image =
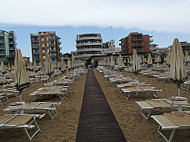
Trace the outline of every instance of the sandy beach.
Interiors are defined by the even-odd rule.
[[[34,137],[32,141],[35,142],[74,142],[75,140],[77,131],[80,112],[82,101],[84,90],[85,80],[86,74],[83,74],[80,78],[73,82],[71,86],[69,87],[67,95],[62,102],[57,108],[57,112],[58,112],[57,116],[52,120],[47,116],[37,121],[40,127],[41,131]],[[25,142],[29,141],[24,131],[22,130],[13,130],[7,129],[9,130],[0,130],[0,141],[5,142]],[[39,83],[34,83],[30,88],[26,89],[23,93],[23,99],[27,102],[34,101],[35,97],[28,96],[29,94],[38,88],[43,87],[43,84]],[[10,99],[10,102],[16,101],[20,100],[18,98],[14,97]],[[1,105],[0,108],[1,115],[3,114],[3,110],[1,110],[7,106],[5,105]],[[53,98],[53,101],[61,101],[57,98]],[[52,100],[47,100],[50,101]]]
[[[154,98],[151,94],[141,94],[138,96],[134,95],[128,100],[125,99],[124,95],[121,94],[119,88],[118,88],[112,84],[106,79],[95,68],[94,70],[95,75],[101,87],[112,110],[122,130],[125,137],[128,142],[164,142],[164,140],[157,132],[158,125],[151,119],[147,121],[140,115],[140,109],[137,104],[134,103],[137,101],[141,101]],[[57,108],[58,115],[52,120],[47,116],[37,121],[40,127],[41,131],[33,138],[32,142],[75,142],[76,136],[79,120],[80,113],[84,91],[86,74],[83,74],[81,77],[72,83],[68,90],[68,94],[62,102]],[[150,84],[158,89],[162,89],[164,91],[158,93],[158,98],[166,98],[177,95],[177,86],[173,82],[169,82],[163,83],[155,79],[156,78],[145,77],[141,75],[138,75],[138,80]],[[26,135],[23,130],[0,130],[0,141],[5,142],[18,142],[29,141]],[[35,97],[28,96],[30,93],[39,88],[45,86],[41,83],[33,83],[31,87],[23,91],[23,99],[27,102],[35,101]],[[189,141],[189,134],[190,130],[178,130],[174,138],[173,142],[185,142]],[[189,91],[181,90],[181,96],[186,97],[190,100]],[[136,78],[133,74],[122,71],[119,73],[132,78]],[[3,111],[2,109],[6,107],[6,105],[0,105],[0,114],[3,115]],[[153,114],[161,114],[168,111],[158,111],[153,111]],[[10,102],[18,101],[17,97],[10,98]],[[57,97],[47,101],[60,101]],[[60,76],[53,78],[56,79],[60,77]]]
[[[96,77],[98,80],[101,86],[110,106],[122,130],[125,137],[128,142],[164,142],[164,139],[157,133],[158,125],[151,119],[147,121],[140,115],[140,109],[137,104],[134,103],[137,101],[141,101],[154,98],[152,95],[146,94],[141,94],[137,97],[136,95],[133,96],[128,100],[125,99],[124,95],[120,94],[120,90],[112,84],[106,79],[96,70],[94,70]],[[159,92],[158,95],[159,98],[166,98],[177,95],[177,85],[172,82],[161,83],[161,82],[156,80],[155,78],[151,78],[145,77],[138,75],[138,80],[142,82],[146,82],[146,83],[163,90],[163,92]],[[189,141],[189,134],[190,130],[178,130],[174,138],[173,142],[185,142]],[[190,91],[181,90],[181,96],[188,98],[188,100],[190,99],[189,92]],[[120,72],[121,73],[125,76],[132,77],[130,78],[135,78],[135,77],[132,73]],[[153,112],[155,114],[163,114],[163,112],[158,110]],[[166,109],[164,112],[167,112]]]

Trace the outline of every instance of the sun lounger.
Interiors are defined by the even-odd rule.
[[[0,93],[0,105],[4,103],[10,102],[9,101],[9,99],[7,94],[5,93]]]
[[[24,107],[17,108],[13,107],[9,107],[8,105],[8,107],[4,109],[4,111],[14,113],[12,112],[19,111],[27,112],[34,111],[42,111],[44,114],[44,111],[47,111],[48,114],[51,119],[54,119],[57,114],[56,107],[56,106],[60,105],[60,102],[33,102],[29,103],[26,103],[22,106]]]
[[[188,80],[183,83],[181,88],[185,90],[189,90],[190,86],[190,80]]]
[[[53,87],[46,87],[37,89],[37,90],[30,94],[30,96],[40,96],[38,97],[47,96],[55,96],[55,95],[60,97],[61,100],[63,100],[66,94],[67,90],[67,88],[60,87],[56,86],[51,86]]]
[[[184,112],[174,112],[170,113],[166,113],[163,115],[155,115],[151,116],[159,125],[158,132],[164,139],[167,142],[172,142],[173,139],[175,134],[176,130],[181,129],[190,129],[190,115],[188,113]],[[170,130],[171,132],[168,139],[167,137],[166,137],[163,132],[160,131],[162,130],[168,130],[168,131]]]
[[[140,115],[141,114],[146,120],[148,120],[153,110],[162,109],[177,109],[178,107],[178,105],[174,105],[171,103],[167,102],[167,99],[153,99],[151,100],[141,101],[137,101],[136,104],[138,104],[141,109]]]
[[[134,93],[138,94],[139,93],[151,92],[154,94],[151,94],[155,97],[157,97],[157,92],[163,91],[162,90],[158,90],[154,88],[156,87],[129,87],[127,88],[121,88],[121,92],[125,94],[126,99],[128,100],[131,94]]]
[[[129,87],[133,87],[138,86],[139,87],[148,86],[151,84],[145,84],[144,82],[140,82],[140,84],[138,81],[134,81],[132,82],[121,84],[117,84],[115,85],[119,88]]]
[[[39,117],[35,115],[17,114],[15,115],[8,115],[0,117],[0,129],[24,129],[24,130],[27,135],[30,141],[31,139],[32,141],[32,139],[40,130],[40,129],[36,121],[36,117]],[[31,131],[31,129],[35,130],[32,135],[29,132],[29,128]]]

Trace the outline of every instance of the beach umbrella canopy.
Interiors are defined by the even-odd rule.
[[[152,63],[152,58],[150,54],[150,52],[148,55],[148,59],[147,64],[151,65]]]
[[[72,68],[71,67],[71,61],[69,61],[67,62],[68,66],[68,69]]]
[[[3,62],[1,62],[1,71],[2,73],[6,71],[4,70],[6,70]]]
[[[34,71],[36,71],[37,70],[37,66],[36,61],[34,61],[33,66]]]
[[[171,57],[171,51],[169,51],[166,57],[166,62],[169,66],[170,65]]]
[[[110,65],[113,67],[115,65],[113,56],[110,57],[111,61]]]
[[[22,54],[20,49],[17,49],[15,56],[14,62],[15,68],[14,79],[14,83],[16,87],[17,87],[20,92],[20,101],[22,101],[22,90],[27,87],[28,87],[29,83],[29,80],[27,72],[26,73],[25,63],[23,59]]]
[[[132,58],[134,57],[131,56],[129,57],[130,63],[131,66],[133,63],[133,59]]]
[[[132,58],[132,71],[136,74],[139,72],[141,68],[140,63],[140,59],[137,54],[136,50],[134,48]]]
[[[61,58],[61,71],[64,71],[66,68],[65,61],[64,63],[64,58]]]
[[[46,51],[45,58],[45,69],[46,73],[50,76],[53,70],[53,65],[50,57],[48,53]]]
[[[171,77],[170,75],[171,80],[172,80],[177,83],[178,87],[178,96],[180,96],[180,89],[181,83],[185,81],[187,78],[187,74],[185,69],[184,58],[183,52],[180,44],[179,40],[176,38],[173,43],[171,51],[170,62],[170,73]]]
[[[185,62],[189,62],[189,58],[188,51],[186,51],[185,54]]]
[[[125,67],[123,60],[123,56],[122,58],[121,54],[119,54],[118,61],[118,67],[120,68]]]
[[[107,57],[107,65],[110,66],[110,59],[111,58]]]

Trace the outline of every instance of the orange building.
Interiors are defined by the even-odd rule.
[[[130,33],[127,37],[120,39],[120,44],[122,53],[131,54],[132,54],[134,48],[135,49],[137,49],[135,50],[139,53],[148,53],[149,51],[150,42],[151,42],[153,41],[149,39],[153,36],[145,35],[144,35],[141,33],[134,32],[136,33]]]
[[[39,32],[36,34],[31,34],[30,36],[31,40],[32,54],[32,61],[36,61],[37,65],[40,63],[43,65],[45,61],[45,53],[47,52],[49,54],[52,61],[52,62],[56,63],[56,62],[60,61],[60,52],[61,48],[60,46],[61,42],[60,41],[60,37],[57,36],[55,32]]]

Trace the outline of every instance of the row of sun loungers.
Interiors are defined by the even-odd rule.
[[[62,103],[60,102],[33,102],[29,103],[21,102],[17,102],[13,103],[10,103],[3,111],[6,113],[5,116],[0,116],[0,129],[23,129],[30,140],[32,140],[35,135],[40,131],[40,128],[37,123],[37,118],[43,118],[46,114],[51,118],[49,119],[53,119],[55,118],[57,114],[56,107]],[[28,95],[32,96],[39,97],[53,96],[57,96],[62,100],[63,100],[67,92],[68,87],[71,85],[74,80],[80,77],[81,73],[82,74],[86,72],[82,69],[80,69],[80,72],[75,71],[75,78],[73,75],[73,73],[69,73],[69,77],[67,76],[56,81],[52,81],[51,85],[46,87],[40,88]],[[0,89],[0,93],[16,93],[17,91],[13,89],[10,89],[6,88],[4,89]],[[74,79],[69,79],[72,75]]]
[[[159,126],[157,132],[163,137],[166,142],[172,142],[173,139],[177,129],[190,129],[190,111],[183,111],[190,108],[190,105],[187,100],[176,101],[169,99],[152,99],[150,100],[140,101],[136,101],[136,103],[140,108],[141,109],[140,114],[147,120],[151,118],[156,121],[156,122]],[[121,92],[125,94],[127,99],[129,99],[130,94],[133,93],[139,94],[137,93],[153,92],[153,95],[157,96],[156,93],[161,91],[163,90],[159,90],[154,87],[150,87],[150,84],[147,84],[143,82],[138,82],[137,80],[135,81],[124,83],[120,83],[116,84],[116,87],[120,88]],[[152,115],[152,113],[156,110],[165,110],[169,111],[170,109],[171,113],[165,113],[162,115]],[[167,75],[163,76],[162,74],[157,74],[153,75],[150,75],[157,78],[158,79],[163,80],[167,80],[168,76]],[[189,81],[186,81],[182,87],[184,88],[185,85],[188,86],[184,89],[188,90],[189,88]],[[166,136],[164,131],[171,131],[171,133],[167,136]],[[101,73],[104,72],[105,68],[101,68],[99,69],[98,69]],[[143,73],[147,76],[149,76],[148,73]],[[113,79],[116,76],[112,76]]]

